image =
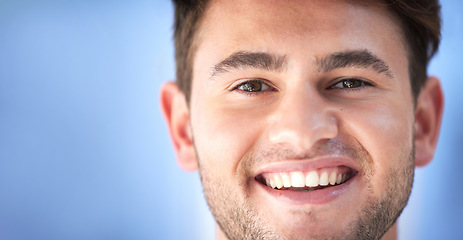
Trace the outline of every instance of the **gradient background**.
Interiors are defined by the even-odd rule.
[[[21,0],[0,0],[0,240],[45,239],[106,239],[110,240],[179,239],[214,239],[214,222],[206,206],[197,173],[184,173],[177,167],[167,131],[159,109],[158,93],[162,83],[175,77],[171,31],[173,12],[170,1],[140,0],[85,1]],[[462,90],[463,46],[463,2],[456,0],[446,0],[442,2],[444,20],[443,39],[440,51],[430,66],[430,74],[441,76],[447,100],[442,130],[435,159],[429,166],[418,170],[411,199],[400,220],[400,239],[463,239],[463,190],[461,186],[463,127]]]

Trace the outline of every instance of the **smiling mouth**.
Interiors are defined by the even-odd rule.
[[[358,174],[357,170],[344,166],[340,166],[338,167],[321,169],[306,171],[275,172],[261,173],[255,178],[259,183],[276,190],[310,191],[328,188],[343,184]]]

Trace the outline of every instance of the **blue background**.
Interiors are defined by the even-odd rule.
[[[155,239],[214,239],[214,223],[203,198],[198,174],[181,172],[177,166],[163,118],[159,106],[159,89],[162,83],[175,78],[171,31],[173,11],[170,1],[140,0],[136,1],[122,0],[104,1],[0,0],[0,239],[12,240],[35,239],[128,239],[132,240]],[[434,162],[418,171],[411,199],[400,220],[400,239],[463,239],[463,188],[461,184],[463,129],[462,89],[463,46],[463,2],[455,0],[442,1],[444,18],[443,39],[440,51],[431,64],[430,73],[442,79],[446,97],[445,112],[440,140]]]

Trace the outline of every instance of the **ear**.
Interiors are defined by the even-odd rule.
[[[425,166],[433,159],[438,139],[443,112],[444,98],[442,89],[439,80],[434,77],[430,77],[421,91],[417,100],[417,103],[415,115],[415,162],[416,166]]]
[[[161,88],[160,97],[161,95],[161,107],[168,126],[172,142],[173,142],[174,150],[177,156],[177,161],[180,167],[186,171],[194,171],[198,169],[198,164],[194,147],[190,125],[189,111],[185,96],[175,83],[169,82],[164,84]]]

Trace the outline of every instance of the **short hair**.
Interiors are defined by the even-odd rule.
[[[205,11],[209,0],[173,0],[175,7],[174,34],[176,70],[176,82],[180,89],[185,95],[187,102],[190,100],[193,70],[193,60],[197,45],[196,34]]]
[[[426,82],[427,76],[427,67],[431,59],[438,50],[441,37],[441,26],[440,5],[438,0],[386,0],[385,2],[392,14],[396,17],[401,28],[405,42],[405,46],[408,54],[409,70],[409,75],[411,86],[412,94],[415,102],[420,91]],[[178,86],[185,95],[187,101],[189,102],[191,94],[191,86],[193,71],[193,60],[197,45],[196,34],[208,4],[210,0],[173,0],[175,7],[174,38],[175,44],[176,76]]]

